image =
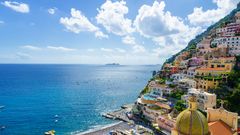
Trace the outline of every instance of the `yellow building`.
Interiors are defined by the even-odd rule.
[[[196,98],[195,96],[191,96],[190,98],[189,96],[189,108],[185,110],[178,115],[176,123],[174,127],[171,132],[171,135],[237,135],[238,121],[238,114],[236,113],[230,112],[226,110],[225,110],[222,105],[220,108],[216,109],[209,108],[207,112],[207,120],[206,118],[202,113],[197,110],[197,105]]]
[[[195,70],[196,72],[196,76],[221,76],[228,75],[231,71],[231,69],[229,69],[222,67],[218,67],[216,68],[200,68]]]
[[[215,58],[207,61],[207,67],[210,68],[225,68],[226,70],[230,70],[232,69],[234,65],[236,60],[235,61],[235,57],[222,57],[220,58]]]
[[[187,109],[183,111],[178,115],[175,127],[172,129],[171,134],[172,135],[209,135],[207,119],[206,118],[201,112],[197,110],[197,106],[196,97],[194,96],[190,96],[189,99],[189,105],[188,109]]]
[[[197,83],[197,88],[200,89],[204,89],[206,91],[209,89],[213,89],[217,88],[217,87],[222,80],[222,78],[207,77],[202,77],[204,78],[200,78],[196,79]]]
[[[215,68],[202,68],[196,69],[196,76],[195,76],[197,83],[197,88],[203,89],[206,90],[210,89],[215,88],[218,86],[221,81],[226,81],[228,75],[231,71],[231,68],[222,67],[219,67]]]
[[[209,129],[209,130],[211,133],[211,135],[237,135],[238,121],[238,114],[236,113],[230,112],[224,109],[223,106],[223,101],[221,107],[217,109],[209,108],[208,107],[207,114],[207,118]]]

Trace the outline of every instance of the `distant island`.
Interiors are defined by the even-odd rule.
[[[109,63],[104,65],[108,66],[119,66],[121,64],[117,63]]]

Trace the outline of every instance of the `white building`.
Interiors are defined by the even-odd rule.
[[[178,74],[173,74],[169,77],[174,80],[172,81],[175,83],[176,83],[185,78],[186,78],[186,74],[180,73],[176,73]]]
[[[162,97],[163,93],[163,89],[165,88],[164,85],[159,84],[155,81],[151,81],[148,86],[148,87],[151,92],[152,93],[161,97]]]
[[[237,12],[235,15],[235,19],[236,23],[240,23],[240,12]]]
[[[214,94],[209,93],[199,89],[192,88],[188,90],[188,94],[187,95],[183,95],[182,97],[182,101],[183,100],[187,102],[188,100],[188,96],[191,95],[195,95],[197,97],[198,107],[199,109],[203,110],[207,110],[207,108],[212,108],[216,106],[216,95]]]
[[[183,60],[182,62],[181,60],[179,67],[183,69],[187,68],[188,64],[188,60]]]
[[[232,56],[239,55],[240,53],[240,36],[234,36],[236,37],[231,37],[227,39],[227,45],[229,49],[229,54]]]
[[[190,78],[194,78],[196,74],[195,69],[196,71],[196,67],[189,67],[187,71],[187,77]]]
[[[203,39],[197,44],[197,49],[209,49],[210,47],[211,38],[208,37]]]
[[[189,89],[190,88],[196,88],[197,84],[195,80],[193,79],[186,78],[181,80],[178,82],[178,84],[180,87]]]
[[[216,38],[210,43],[214,46],[227,46],[229,50],[228,51],[228,52],[230,55],[231,56],[239,55],[240,53],[240,36],[234,36],[230,37],[222,37]]]

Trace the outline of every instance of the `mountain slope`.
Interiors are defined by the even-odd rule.
[[[188,50],[192,48],[192,47],[196,47],[196,44],[201,41],[204,36],[208,35],[211,31],[232,20],[233,20],[234,16],[236,12],[240,11],[240,2],[239,2],[236,9],[235,9],[229,14],[214,24],[207,28],[207,30],[206,30],[202,33],[198,35],[188,43],[188,45],[182,50],[165,61],[163,65],[167,63],[172,63],[175,59],[180,53]]]

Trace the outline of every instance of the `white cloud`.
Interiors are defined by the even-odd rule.
[[[52,15],[55,14],[55,13],[57,9],[56,7],[52,7],[54,8],[50,8],[48,9],[48,13]]]
[[[103,38],[108,38],[108,35],[107,35],[100,31],[96,31],[95,33],[95,37],[100,38],[100,39]]]
[[[5,1],[1,3],[3,5],[10,8],[11,9],[17,12],[24,13],[29,13],[30,12],[30,8],[29,8],[28,4],[24,3],[21,3],[13,1]]]
[[[191,24],[198,26],[208,26],[216,22],[225,16],[229,13],[230,13],[230,11],[234,9],[239,1],[240,0],[213,0],[212,2],[216,4],[217,6],[217,8],[215,9],[209,9],[205,11],[203,11],[203,7],[195,7],[193,13],[192,12],[189,16],[188,14],[188,19]]]
[[[164,61],[167,57],[168,58],[174,54],[176,54],[179,50],[179,48],[177,48],[174,46],[161,46],[163,47],[159,47],[152,50],[153,54],[158,57],[163,58]]]
[[[76,51],[76,49],[68,48],[60,46],[47,46],[47,50],[48,49],[59,51],[67,51],[65,52],[72,51]]]
[[[102,48],[99,50],[106,52],[113,52],[115,50],[107,48],[106,48]]]
[[[17,58],[23,59],[27,59],[31,58],[31,55],[27,54],[28,53],[19,52],[16,54]]]
[[[41,50],[41,48],[39,47],[28,45],[24,45],[26,46],[22,46],[22,48],[30,50]]]
[[[91,49],[87,49],[88,52],[94,52],[96,50],[89,48]]]
[[[119,48],[101,48],[100,50],[104,52],[115,54],[116,53],[125,53],[126,51],[126,50]]]
[[[142,53],[146,52],[146,48],[145,50],[144,46],[140,45],[137,45],[137,44],[133,46],[133,53]]]
[[[60,19],[60,23],[64,25],[66,28],[66,29],[70,31],[79,34],[77,33],[84,32],[94,32],[96,37],[101,38],[107,38],[108,36],[101,32],[99,28],[92,24],[88,19],[88,18],[83,15],[82,12],[73,8],[71,10],[71,17],[67,18],[69,17],[61,17]]]
[[[125,53],[126,51],[126,50],[119,48],[115,48],[117,52],[121,53]]]
[[[125,18],[125,16],[128,12],[128,8],[125,1],[119,1],[113,2],[110,0],[106,0],[106,1],[98,10],[98,15],[96,16],[97,22],[98,24],[102,24],[107,31],[121,36],[126,35],[133,32],[134,30],[134,28],[132,26],[132,21],[129,19]]]
[[[189,41],[197,35],[202,29],[199,27],[191,27],[185,24],[182,18],[172,15],[170,11],[165,11],[165,2],[163,1],[157,2],[159,1],[154,1],[152,5],[153,6],[146,5],[142,5],[138,11],[138,14],[135,19],[134,24],[134,25],[139,33],[143,36],[147,38],[151,39],[155,42],[161,47],[156,47],[156,52],[159,51],[158,55],[162,55],[160,56],[163,57],[167,58],[166,56],[172,55],[174,53],[179,51],[185,47]]]
[[[122,42],[125,44],[133,45],[136,44],[135,39],[134,37],[130,36],[126,36],[122,38]]]
[[[159,2],[155,1],[152,6],[147,5],[143,5],[138,11],[138,14],[135,19],[134,24],[136,28],[140,33],[141,34],[146,37],[156,37],[169,35],[179,33],[183,31],[186,31],[187,27],[184,24],[181,18],[174,16],[173,17],[169,11],[164,11],[165,6],[165,2],[163,1]]]

